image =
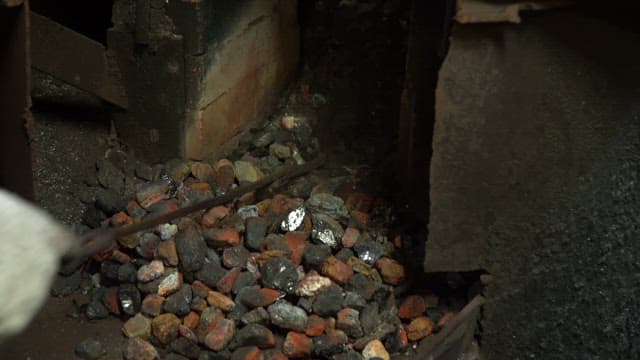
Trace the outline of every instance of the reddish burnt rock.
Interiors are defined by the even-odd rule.
[[[344,331],[349,337],[354,338],[361,338],[364,334],[359,320],[360,314],[357,310],[349,308],[344,308],[338,312],[337,317],[336,327],[339,329]]]
[[[197,280],[192,283],[191,287],[193,292],[194,297],[206,298],[208,296],[209,292],[213,291],[211,288],[199,280]]]
[[[333,256],[329,256],[325,261],[322,267],[322,273],[327,276],[333,280],[337,283],[342,285],[346,284],[353,275],[353,270],[350,266]]]
[[[201,221],[203,226],[208,228],[213,227],[219,224],[219,222],[230,214],[230,210],[228,207],[220,205],[212,208],[204,214]]]
[[[223,319],[218,321],[217,321],[215,325],[209,332],[206,336],[204,342],[207,347],[212,350],[216,351],[220,351],[225,348],[234,335],[236,330],[235,321],[227,319]]]
[[[431,334],[433,330],[433,323],[428,317],[419,317],[413,320],[406,328],[408,338],[412,341],[416,341],[421,339]]]
[[[383,257],[378,260],[375,265],[380,272],[384,281],[385,282],[391,285],[397,285],[404,281],[405,277],[405,271],[403,266],[397,261],[389,258]]]
[[[146,213],[146,211],[134,200],[132,200],[127,203],[126,210],[127,214],[133,218],[143,217]]]
[[[132,260],[130,256],[119,250],[114,250],[112,254],[110,259],[120,263],[123,264],[129,263]]]
[[[168,193],[170,186],[170,181],[164,179],[160,179],[146,184],[140,188],[136,194],[136,199],[140,206],[145,209],[149,209],[153,205],[159,203],[159,202],[168,198]]]
[[[120,312],[119,298],[118,294],[119,290],[116,286],[115,288],[110,288],[106,289],[102,299],[103,304],[107,308],[109,312],[115,315],[120,315],[121,311]]]
[[[313,345],[313,341],[308,337],[304,334],[299,333],[295,332],[289,332],[286,337],[282,348],[283,354],[291,358],[302,358],[310,356],[312,352]]]
[[[361,211],[353,210],[355,211],[351,211],[350,216],[351,214],[351,220],[353,224],[362,229],[366,228],[368,224],[369,220],[369,214]]]
[[[123,355],[126,360],[156,360],[161,359],[157,351],[153,345],[147,341],[140,338],[132,338],[127,341],[126,346],[123,351]]]
[[[156,279],[162,276],[164,272],[164,266],[162,261],[158,260],[152,260],[149,264],[141,266],[138,270],[137,277],[138,281],[143,282],[148,282]]]
[[[232,246],[236,246],[240,244],[240,233],[236,230],[232,228],[209,228],[203,230],[203,235],[208,245],[214,248],[219,248]]]
[[[230,298],[223,294],[215,291],[211,291],[207,297],[207,302],[211,305],[216,307],[224,311],[230,311],[235,305],[234,301]]]
[[[118,212],[111,217],[110,222],[112,226],[117,227],[127,225],[129,225],[133,223],[133,219],[124,212]]]
[[[355,245],[358,240],[360,236],[360,233],[358,229],[353,227],[348,227],[345,231],[343,236],[341,240],[342,246],[345,248],[351,248]]]
[[[215,181],[215,171],[213,167],[209,164],[201,162],[194,162],[190,164],[191,172],[196,179],[200,181],[209,183]]]
[[[325,320],[316,314],[313,314],[308,317],[307,326],[305,330],[305,334],[312,337],[319,336],[323,334],[325,329]]]
[[[159,242],[157,249],[157,255],[166,265],[173,266],[178,266],[179,260],[176,248],[175,241],[171,239]]]
[[[241,271],[241,268],[233,268],[217,282],[216,286],[220,292],[226,294],[230,293],[233,286],[239,275]]]
[[[184,326],[185,326],[190,329],[196,329],[200,321],[200,316],[197,312],[192,311],[184,317],[183,322]]]
[[[284,239],[291,253],[290,257],[292,262],[297,265],[301,264],[306,241],[309,237],[309,233],[296,231],[297,232],[289,232],[285,234]]]
[[[215,181],[218,186],[224,189],[228,189],[234,184],[235,180],[235,169],[233,165],[229,160],[225,159],[221,159],[216,163],[214,167],[215,173]]]
[[[155,294],[151,294],[146,296],[142,302],[141,308],[141,312],[146,315],[153,317],[158,316],[161,312],[165,298],[159,295]]]
[[[179,332],[179,328],[181,323],[180,319],[174,314],[170,313],[166,313],[158,316],[152,320],[152,328],[153,334],[161,343],[165,344],[169,343],[177,337]]]
[[[404,299],[400,306],[398,310],[398,316],[402,319],[412,319],[421,316],[426,310],[426,306],[423,297],[416,295],[411,295]]]
[[[268,211],[275,215],[281,215],[288,211],[290,206],[288,199],[285,195],[280,194],[276,194],[271,200]]]
[[[406,331],[402,325],[398,325],[396,331],[386,337],[385,346],[389,352],[394,353],[400,352],[407,347],[409,343]]]
[[[345,202],[345,204],[348,210],[357,210],[365,212],[369,212],[373,205],[373,199],[369,196],[363,193],[359,192],[354,192],[347,195]]]
[[[204,310],[208,308],[208,304],[206,300],[202,298],[194,298],[191,304],[191,309],[195,311],[200,313],[204,311]]]
[[[232,354],[230,360],[263,360],[263,356],[262,352],[258,347],[254,346],[245,346],[247,347],[242,347],[235,350]]]

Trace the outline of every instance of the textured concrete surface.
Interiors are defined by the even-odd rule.
[[[122,139],[133,146],[141,157],[150,162],[176,157],[199,159],[218,155],[222,145],[264,115],[296,73],[299,56],[299,33],[297,21],[297,0],[196,1],[148,2],[148,8],[136,9],[134,1],[114,1],[114,26],[108,32],[108,54],[121,70],[129,100],[129,111],[116,117],[116,126]],[[144,16],[148,18],[147,27],[134,22],[134,18]]]
[[[222,145],[253,123],[260,119],[274,102],[282,89],[289,83],[296,72],[299,56],[299,32],[297,20],[297,0],[259,0],[242,2],[234,9],[236,14],[228,19],[233,21],[226,27],[219,26],[212,33],[219,36],[204,44],[205,50],[204,54],[191,54],[188,63],[192,64],[187,75],[194,90],[187,100],[194,108],[188,107],[185,140],[185,157],[193,159],[212,158],[220,153]],[[212,12],[204,15],[208,23],[225,16],[217,13],[215,6]]]
[[[640,114],[640,58],[637,26],[599,11],[555,11],[524,18],[522,25],[467,25],[454,28],[450,52],[441,70],[438,90],[431,173],[431,214],[425,264],[425,271],[457,271],[487,269],[495,279],[486,290],[489,301],[483,312],[481,346],[488,359],[637,359],[640,352],[639,334],[640,260],[639,228]]]

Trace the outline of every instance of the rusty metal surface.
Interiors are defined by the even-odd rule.
[[[541,10],[571,5],[577,2],[574,0],[551,0],[521,1],[515,0],[498,2],[490,0],[458,0],[455,18],[458,23],[485,23],[500,22],[521,23],[520,11]]]
[[[29,199],[33,199],[33,184],[29,130],[32,126],[29,77],[30,79],[30,62],[28,48],[28,5],[26,1],[22,6],[10,7],[0,7],[0,80],[0,134],[0,186],[12,190]]]
[[[487,301],[483,296],[479,295],[474,298],[451,320],[447,324],[442,330],[433,336],[425,338],[419,345],[417,350],[420,359],[431,360],[454,360],[459,359],[462,354],[469,349],[474,336],[481,307]]]
[[[31,20],[32,62],[34,67],[72,85],[96,95],[110,103],[125,109],[129,106],[125,89],[120,82],[120,76],[105,56],[105,49],[103,45],[38,14],[31,12],[30,16]]]

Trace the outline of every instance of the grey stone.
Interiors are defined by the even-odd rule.
[[[222,261],[225,267],[229,268],[238,267],[242,268],[246,268],[247,260],[250,254],[248,250],[242,245],[238,245],[238,246],[226,248],[224,249],[222,257]]]
[[[317,241],[336,249],[340,243],[341,239],[344,234],[344,230],[338,221],[327,215],[314,213],[312,216],[313,221],[312,238]]]
[[[265,326],[269,324],[270,316],[268,312],[262,307],[258,307],[244,314],[240,319],[243,324],[257,323]]]
[[[195,278],[201,281],[208,286],[214,289],[220,280],[227,272],[218,262],[213,261],[205,260],[200,270],[195,273]]]
[[[194,359],[198,358],[200,352],[200,348],[197,343],[191,341],[184,337],[179,337],[173,341],[169,345],[169,349],[174,352],[178,354],[182,355],[182,358]],[[164,358],[168,360],[168,357]]]
[[[133,264],[129,262],[121,265],[118,270],[118,281],[121,283],[135,283],[137,280],[137,268]]]
[[[347,221],[350,216],[343,200],[339,197],[326,193],[314,193],[306,202],[306,206],[310,209],[313,214],[325,214],[332,218],[342,221]]]
[[[379,258],[386,254],[386,251],[383,245],[376,241],[371,240],[367,241],[357,241],[353,248],[358,257],[366,263],[370,265],[374,264]]]
[[[118,279],[118,273],[120,265],[120,264],[114,261],[105,261],[101,263],[100,268],[100,273],[102,278],[105,279],[113,281],[117,281]]]
[[[139,244],[136,248],[137,253],[144,258],[149,259],[153,258],[157,249],[158,245],[160,243],[160,239],[157,235],[148,232],[143,234],[140,238]]]
[[[323,359],[333,359],[333,356],[346,351],[346,344],[338,339],[324,335],[313,338],[313,355],[318,358]]]
[[[183,269],[187,271],[197,271],[203,266],[207,250],[207,247],[204,239],[196,229],[192,227],[180,231],[176,236],[176,247],[178,254],[180,263]]]
[[[265,287],[281,290],[289,294],[293,294],[300,280],[296,265],[289,260],[281,257],[278,257],[269,259],[261,269],[262,281]]]
[[[234,350],[240,347],[247,346],[256,346],[262,348],[268,348],[273,346],[274,335],[269,329],[262,325],[258,324],[249,324],[238,330],[235,336],[231,341],[228,346],[229,349]]]
[[[322,244],[307,244],[303,251],[303,263],[308,267],[316,269],[320,269],[327,258],[332,254],[330,246]]]
[[[96,166],[97,165],[98,172],[97,174],[98,182],[104,187],[112,190],[121,195],[124,191],[124,174],[111,162],[105,159],[97,160]]]
[[[101,210],[109,216],[114,214],[125,209],[126,207],[126,203],[121,193],[119,193],[112,189],[102,189],[96,193],[96,198],[95,203],[97,208]]]
[[[328,316],[335,316],[342,306],[343,300],[343,293],[341,288],[337,285],[333,285],[328,287],[321,290],[318,294],[313,304],[313,309],[316,314],[323,317]]]
[[[239,294],[239,293],[243,288],[251,286],[257,284],[257,278],[255,274],[247,271],[242,271],[238,276],[232,287],[232,293],[235,295]]]
[[[268,311],[272,324],[284,329],[288,329],[300,332],[304,332],[307,324],[307,315],[304,310],[289,303],[283,300],[280,300],[268,307]]]
[[[187,284],[183,284],[178,291],[168,297],[164,303],[163,307],[164,311],[175,314],[179,316],[183,316],[187,315],[190,311],[190,306],[192,299],[192,292],[191,287]]]
[[[124,284],[120,286],[118,293],[118,297],[122,311],[127,315],[132,316],[139,312],[142,300],[140,293],[136,286],[132,284]]]
[[[361,311],[367,305],[366,301],[362,296],[357,293],[349,291],[348,290],[345,294],[343,302],[343,307],[348,308],[353,308],[359,311]]]
[[[265,236],[268,226],[267,222],[263,219],[259,217],[252,217],[245,220],[245,245],[250,249],[260,251],[263,244],[265,240]]]
[[[278,143],[272,143],[269,147],[269,153],[274,156],[280,159],[286,159],[290,157],[291,157],[291,150],[288,146]]]
[[[94,360],[99,358],[104,355],[105,351],[103,346],[101,342],[96,339],[91,337],[84,340],[77,345],[75,349],[75,354],[79,357],[86,360]]]

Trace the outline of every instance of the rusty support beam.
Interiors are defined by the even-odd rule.
[[[433,336],[425,338],[419,345],[417,351],[420,359],[431,360],[454,360],[462,358],[462,356],[469,348],[475,334],[482,305],[487,301],[483,296],[479,295],[474,298],[451,320],[446,325],[442,330]]]
[[[28,39],[28,1],[15,7],[0,6],[0,80],[0,134],[0,186],[15,192],[27,198],[33,199],[33,188],[32,163],[29,130],[32,126],[30,92],[30,65]]]
[[[31,12],[32,65],[36,68],[80,89],[84,90],[99,97],[112,104],[124,109],[128,108],[128,102],[125,89],[121,84],[119,74],[106,56],[106,49],[102,44],[86,37],[55,22],[41,15]]]

